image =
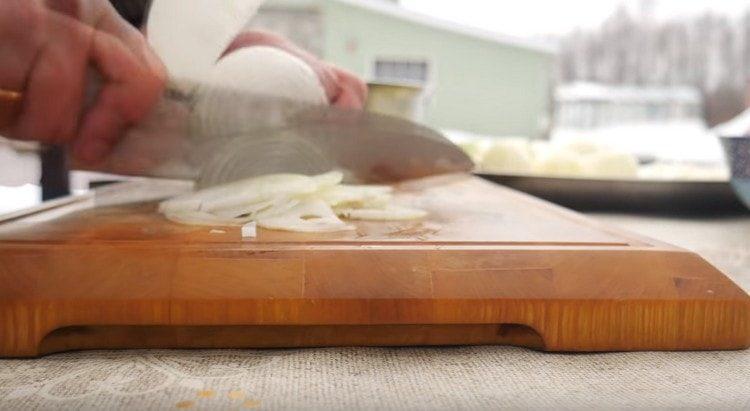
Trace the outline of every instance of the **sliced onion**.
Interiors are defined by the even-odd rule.
[[[355,228],[341,221],[325,202],[318,200],[314,200],[301,203],[287,212],[277,216],[259,219],[257,222],[260,227],[268,229],[276,230],[300,232],[332,232],[345,231],[354,229]]]
[[[312,177],[289,174],[270,175],[244,180],[182,196],[163,202],[158,209],[172,221],[184,224],[216,226],[240,226],[255,222],[259,226],[267,229],[302,232],[334,232],[354,229],[338,217],[355,220],[385,221],[413,220],[425,217],[426,211],[390,205],[392,188],[387,186],[355,186],[339,185],[343,177],[340,172],[332,172]]]
[[[210,212],[245,207],[276,200],[280,197],[289,197],[311,193],[317,190],[318,185],[311,177],[291,174],[275,174],[243,180],[225,185],[214,187],[165,201],[160,206],[160,212],[203,211]]]
[[[244,204],[253,204],[282,197],[298,196],[311,193],[317,189],[317,185],[311,177],[299,175],[280,174],[260,177],[231,184],[225,187],[231,186],[231,190],[222,190],[222,196],[211,195],[202,202],[201,209],[210,212],[223,209],[240,206]]]
[[[241,228],[241,233],[243,238],[253,238],[257,236],[257,223],[255,222],[251,222],[246,224]]]
[[[335,210],[337,215],[343,218],[353,220],[378,221],[397,221],[412,220],[424,218],[427,214],[425,211],[416,209],[394,206],[390,206],[382,209],[372,209],[362,208],[356,209],[348,208],[339,208]]]
[[[338,171],[333,171],[312,177],[318,186],[318,190],[326,189],[337,186],[342,183],[344,176],[342,172]]]
[[[350,208],[377,207],[377,204],[387,204],[391,197],[392,188],[387,186],[365,186],[341,185],[328,188],[316,193],[316,197],[321,199],[333,207],[346,206]]]
[[[197,137],[226,136],[236,136],[250,134],[257,134],[257,130],[282,129],[289,126],[289,121],[300,112],[315,106],[324,106],[328,104],[326,93],[314,71],[300,59],[276,48],[261,46],[254,46],[236,50],[221,59],[211,71],[203,86],[196,90],[193,114],[190,120],[191,133]],[[277,155],[282,153],[300,155],[305,161],[318,160],[314,154],[307,157],[307,153],[298,153],[293,146],[281,149],[272,145],[271,150],[278,150]],[[259,139],[258,146],[272,144]]]
[[[212,214],[224,218],[250,217],[257,215],[261,211],[271,208],[276,204],[276,201],[270,200],[253,204],[243,205],[213,211]]]
[[[245,206],[241,206],[229,209],[218,210],[212,213],[218,216],[225,218],[240,218],[247,217],[255,219],[274,216],[288,211],[300,203],[300,200],[295,198],[279,197],[269,201]]]
[[[251,218],[231,218],[233,219],[219,217],[212,214],[200,211],[183,211],[181,212],[166,212],[165,217],[169,220],[178,223],[188,225],[211,226],[241,226],[251,221]]]
[[[165,201],[159,204],[159,212],[164,213],[175,213],[195,211],[199,210],[202,203],[200,199],[195,197],[191,194],[176,197]]]

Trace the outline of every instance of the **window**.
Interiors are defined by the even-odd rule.
[[[429,62],[422,60],[387,59],[376,59],[374,67],[374,78],[376,81],[393,82],[402,82],[413,83],[421,85],[427,84],[429,77]]]

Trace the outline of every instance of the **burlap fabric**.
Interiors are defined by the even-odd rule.
[[[0,409],[119,409],[138,410],[163,409],[469,409],[530,408],[578,409],[653,408],[750,409],[750,352],[628,353],[582,355],[546,354],[523,349],[502,347],[464,347],[448,348],[271,350],[267,351],[150,351],[66,353],[35,360],[0,360]],[[750,218],[739,217],[715,220],[637,218],[625,216],[598,216],[603,220],[697,250],[746,289],[750,289]]]

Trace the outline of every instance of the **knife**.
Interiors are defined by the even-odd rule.
[[[369,112],[314,106],[274,97],[255,95],[231,89],[223,89],[206,85],[198,85],[189,93],[168,89],[147,118],[126,133],[107,158],[97,164],[82,164],[71,158],[71,168],[127,175],[196,180],[199,187],[206,187],[264,174],[285,172],[292,173],[315,174],[337,169],[344,171],[348,182],[393,182],[439,174],[471,171],[474,165],[465,153],[437,131],[407,120]],[[0,129],[12,124],[21,111],[23,94],[0,90]]]

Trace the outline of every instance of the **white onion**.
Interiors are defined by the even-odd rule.
[[[483,156],[482,163],[482,169],[488,172],[502,174],[527,174],[531,173],[533,166],[531,149],[527,140],[515,138],[504,138],[497,141],[487,150]]]
[[[326,105],[328,101],[325,91],[317,75],[310,66],[299,58],[277,48],[266,46],[255,46],[237,49],[219,60],[209,73],[206,81],[212,88],[233,90],[245,92],[249,95],[266,96],[314,105]],[[201,111],[200,99],[197,110]]]
[[[195,211],[200,210],[201,200],[190,195],[183,195],[165,201],[159,204],[159,212],[164,213],[177,213]]]
[[[257,223],[255,222],[251,222],[241,227],[241,233],[243,238],[253,238],[257,236]]]
[[[166,212],[165,217],[169,220],[178,223],[188,225],[213,226],[241,226],[251,221],[251,218],[224,218],[208,213],[200,211],[182,211],[180,212]]]
[[[312,177],[315,182],[318,186],[318,190],[337,186],[342,183],[344,176],[341,171],[332,171],[316,176]]]
[[[307,194],[317,190],[318,184],[311,177],[293,174],[274,174],[239,181],[220,186],[214,187],[163,202],[160,206],[160,211],[165,212],[187,211],[191,210],[195,211],[200,210],[211,212],[260,203],[274,200],[279,197]]]
[[[594,178],[607,179],[605,178],[616,179],[638,179],[638,161],[636,157],[628,153],[603,150],[583,157],[587,168],[587,175]]]
[[[425,217],[425,211],[392,205],[392,188],[387,186],[358,186],[342,185],[343,174],[337,171],[311,177],[293,174],[283,174],[269,175],[247,179],[181,196],[163,202],[158,209],[170,220],[181,224],[217,226],[225,225],[249,227],[244,231],[251,232],[252,222],[265,229],[302,232],[334,232],[354,229],[338,217],[354,220],[387,221],[411,220]]]
[[[552,152],[538,160],[535,166],[535,170],[538,174],[550,176],[569,177],[581,177],[586,175],[586,167],[582,158],[579,154],[563,149]]]
[[[315,195],[332,207],[364,208],[375,207],[375,208],[385,206],[391,199],[392,188],[387,186],[367,186],[339,185],[322,190]]]
[[[341,221],[326,203],[320,200],[304,201],[286,213],[274,217],[262,218],[257,221],[258,226],[268,229],[277,230],[301,232],[333,232],[351,230],[354,228]]]
[[[251,204],[244,204],[239,206],[223,209],[213,211],[212,214],[224,218],[234,218],[249,217],[256,218],[272,210],[278,210],[283,208],[282,212],[291,208],[299,202],[289,198],[280,197],[272,200]]]
[[[290,54],[275,48],[263,46],[254,46],[239,49],[222,58],[210,72],[204,86],[196,91],[195,99],[194,114],[191,118],[191,131],[193,135],[205,137],[218,136],[234,136],[248,134],[251,138],[257,136],[250,132],[259,129],[287,127],[291,118],[312,106],[327,106],[328,99],[317,75],[305,62]],[[235,93],[238,104],[232,105],[227,104],[227,91]]]
[[[205,81],[221,55],[244,26],[256,12],[264,0],[153,0],[150,8],[147,26],[148,41],[165,64],[173,84],[183,91],[190,91],[191,85],[198,81]]]
[[[424,218],[427,214],[425,211],[403,207],[390,206],[380,209],[336,209],[336,214],[346,219],[356,220],[377,221],[395,221],[412,220]]]

